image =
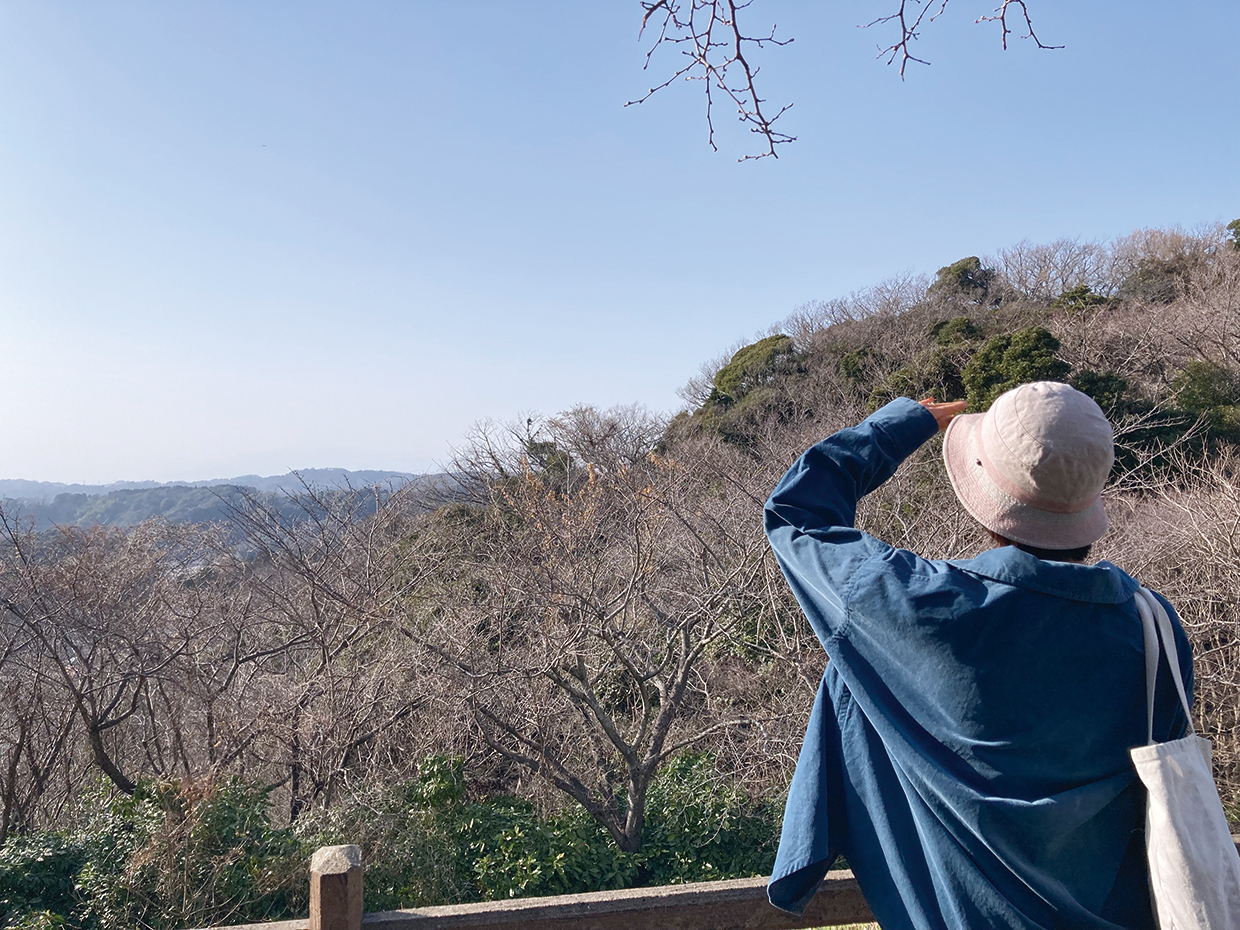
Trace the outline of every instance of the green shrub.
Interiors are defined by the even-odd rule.
[[[1050,305],[1055,308],[1078,311],[1108,304],[1108,298],[1093,292],[1089,285],[1080,285],[1064,291]]]
[[[1224,366],[1205,361],[1190,361],[1174,378],[1172,384],[1179,408],[1194,413],[1201,413],[1219,407],[1240,403],[1240,379],[1236,373]]]
[[[8,930],[119,930],[124,927],[160,930],[293,917],[307,910],[307,859],[317,846],[357,842],[365,856],[367,910],[585,891],[761,874],[772,867],[780,804],[753,798],[715,778],[711,756],[693,755],[670,761],[650,789],[643,849],[623,854],[609,834],[578,806],[544,818],[525,800],[506,797],[469,800],[461,760],[438,756],[424,760],[418,777],[400,784],[368,786],[326,810],[310,810],[294,828],[272,826],[267,789],[235,782],[203,788],[167,782],[140,785],[138,793],[103,804],[74,830],[11,838],[0,851],[0,926]]]
[[[572,893],[634,886],[668,884],[767,874],[773,864],[781,804],[749,797],[737,787],[719,783],[714,774],[713,758],[707,754],[681,755],[666,766],[650,789],[641,851],[623,854],[610,836],[579,807],[540,820],[529,805],[511,798],[465,807],[464,835],[479,895],[489,899],[533,895]]]
[[[695,426],[718,433],[725,441],[743,447],[750,445],[756,433],[770,420],[785,421],[795,414],[795,406],[789,403],[787,392],[776,389],[775,384],[803,373],[802,359],[790,337],[777,333],[745,347],[735,353],[729,363],[716,373],[709,398],[693,413]]]
[[[1232,441],[1240,441],[1240,374],[1224,366],[1205,361],[1190,361],[1172,381],[1178,407],[1192,416],[1204,419],[1211,436]]]
[[[959,316],[949,320],[936,323],[931,329],[929,334],[938,345],[945,347],[957,346],[963,343],[967,343],[981,338],[983,334],[980,328],[967,317]]]
[[[993,269],[984,268],[977,256],[970,256],[943,267],[936,272],[936,279],[931,285],[928,292],[929,296],[964,296],[972,298],[985,297],[992,282],[994,273]]]
[[[1042,380],[1061,380],[1070,372],[1070,366],[1055,356],[1061,344],[1050,332],[1038,325],[1006,335],[991,337],[970,360],[964,369],[962,375],[971,412],[983,412],[1004,392],[1023,383]]]
[[[1079,372],[1072,378],[1071,383],[1073,387],[1089,396],[1110,416],[1123,412],[1125,399],[1129,386],[1126,380],[1114,371],[1096,371],[1087,369]]]
[[[1168,259],[1150,258],[1140,260],[1134,271],[1121,283],[1120,292],[1121,296],[1151,303],[1167,304],[1173,302],[1179,294],[1192,267],[1192,260],[1186,256],[1179,256]]]
[[[0,923],[7,930],[61,930],[70,926],[63,915],[49,910],[24,912],[20,917],[15,917],[13,922]]]
[[[883,367],[885,360],[881,354],[868,346],[863,346],[840,357],[837,364],[840,374],[851,384],[856,387],[865,387],[871,383],[879,370]]]
[[[1229,232],[1233,248],[1240,250],[1240,217],[1227,224],[1226,228]]]
[[[941,402],[960,399],[967,395],[960,368],[947,351],[941,348],[935,348],[923,353],[911,363],[895,371],[870,394],[869,403],[872,410],[894,398],[904,396],[916,398],[932,397]]]
[[[307,852],[321,846],[351,843],[361,846],[366,867],[366,897],[368,910],[384,910],[402,907],[439,905],[474,899],[478,896],[460,837],[462,814],[466,801],[462,760],[438,755],[421,760],[418,777],[398,784],[369,783],[342,798],[330,808],[312,810],[297,823],[298,837]]]
[[[542,820],[529,803],[510,797],[467,806],[461,812],[460,836],[471,867],[475,896],[485,900],[570,893],[628,887],[637,883],[639,856],[622,853],[604,829],[578,807]]]
[[[670,762],[655,781],[650,794],[642,853],[642,884],[657,885],[769,874],[773,865],[779,822],[782,812],[781,799],[754,799],[734,784],[721,782],[714,772],[713,757],[708,754],[686,754]]]
[[[797,354],[792,338],[782,334],[775,334],[738,350],[727,364],[717,372],[713,380],[713,389],[709,403],[726,405],[738,401],[755,388],[768,383],[779,373],[787,373],[795,367]]]
[[[0,851],[0,927],[64,926],[65,915],[77,915],[83,910],[84,902],[78,890],[79,875],[93,854],[89,842],[53,833],[26,836],[10,836]]]
[[[168,782],[140,784],[137,793],[99,804],[72,830],[9,838],[0,855],[0,925],[106,930],[137,927],[170,930],[205,924],[263,920],[305,908],[305,852],[288,830],[271,827],[266,790],[237,782],[199,787]]]

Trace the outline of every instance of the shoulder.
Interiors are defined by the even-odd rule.
[[[995,596],[994,582],[970,570],[968,562],[926,559],[908,550],[883,545],[879,547],[858,567],[846,596],[852,609],[863,614],[884,614],[894,620],[898,618],[906,623],[925,622],[935,623],[959,617],[981,607]]]

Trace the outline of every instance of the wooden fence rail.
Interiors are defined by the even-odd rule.
[[[796,917],[772,907],[766,899],[766,878],[754,878],[410,909],[363,914],[361,851],[356,845],[321,848],[312,858],[310,876],[310,913],[309,918],[232,926],[215,930],[493,930],[704,930],[782,930],[831,926],[870,921],[872,915],[850,871],[832,871],[804,914]]]
[[[803,915],[797,917],[778,910],[767,903],[765,877],[458,905],[417,908],[363,914],[361,849],[353,845],[319,849],[310,861],[310,916],[301,919],[220,927],[214,930],[647,930],[792,930],[796,928],[826,927],[871,921],[872,915],[850,871],[831,871]],[[1240,836],[1234,838],[1240,854]]]

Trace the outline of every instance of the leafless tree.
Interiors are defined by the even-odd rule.
[[[1240,658],[1240,487],[1237,483],[1238,462],[1233,451],[1208,460],[1183,456],[1176,464],[1177,483],[1165,482],[1153,493],[1130,494],[1110,501],[1108,508],[1115,528],[1102,542],[1098,555],[1113,559],[1145,585],[1167,596],[1176,608],[1193,645],[1195,672],[1195,716],[1199,730],[1215,742],[1214,769],[1221,796],[1232,820],[1240,819]]]
[[[728,506],[729,496],[706,485],[700,463],[655,453],[652,420],[635,408],[603,412],[579,407],[524,437],[519,446],[473,454],[468,462],[525,460],[520,470],[510,466],[485,476],[492,495],[487,502],[440,514],[441,529],[453,538],[457,560],[444,561],[433,608],[410,614],[410,629],[458,680],[483,739],[510,762],[552,784],[582,805],[626,851],[640,847],[648,789],[661,764],[671,755],[743,721],[724,714],[702,687],[701,670],[705,653],[743,619],[745,594],[761,574],[764,552],[755,512],[740,515]]]
[[[87,531],[67,528],[48,538],[23,529],[7,515],[0,515],[0,540],[10,552],[0,572],[0,598],[11,642],[22,641],[13,651],[10,667],[31,694],[58,694],[60,706],[72,708],[85,735],[94,763],[119,790],[132,794],[135,787],[131,767],[142,764],[129,750],[130,742],[116,736],[122,727],[142,727],[151,715],[158,681],[171,673],[197,634],[196,618],[185,616],[175,608],[176,574],[186,566],[187,551],[176,529],[150,526],[125,534],[101,528]],[[169,765],[171,749],[153,731],[145,744],[146,760],[162,771]]]
[[[295,819],[312,803],[330,804],[352,772],[358,771],[367,757],[385,754],[384,739],[422,707],[428,697],[419,677],[419,653],[403,634],[398,619],[417,596],[428,570],[426,537],[419,533],[412,489],[390,493],[377,488],[322,491],[306,487],[297,498],[302,512],[292,517],[259,497],[248,497],[234,509],[234,518],[257,553],[246,565],[246,587],[264,603],[283,631],[266,650],[265,672],[256,684],[271,721],[267,745],[256,746],[271,767],[286,770],[279,783],[288,785],[290,819]]]
[[[1035,244],[1025,240],[1000,251],[994,256],[984,260],[985,266],[994,268],[1019,294],[1028,299],[1049,303],[1070,289],[1083,285],[1104,297],[1113,294],[1117,285],[1111,267],[1111,251],[1099,243],[1066,238],[1045,244]]]

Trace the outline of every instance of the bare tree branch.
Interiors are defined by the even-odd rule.
[[[785,104],[773,113],[759,94],[757,80],[761,68],[752,62],[753,54],[769,46],[786,46],[794,40],[777,38],[774,24],[766,34],[748,35],[739,23],[740,15],[754,0],[644,0],[639,38],[658,28],[642,68],[647,71],[656,52],[665,45],[678,49],[684,58],[671,75],[625,106],[643,103],[678,80],[701,81],[705,92],[708,144],[717,151],[714,120],[715,97],[720,94],[735,107],[737,119],[761,139],[759,151],[741,156],[740,162],[778,156],[777,145],[793,142],[797,138],[776,128],[776,123],[793,104]],[[878,57],[891,64],[900,59],[899,73],[903,81],[909,62],[930,63],[912,53],[911,44],[921,36],[921,29],[942,15],[950,0],[900,0],[897,10],[866,23],[861,28],[898,23],[898,37],[889,45],[879,48]],[[1002,45],[1006,51],[1011,30],[1007,18],[1011,7],[1018,6],[1025,26],[1024,38],[1031,38],[1040,49],[1063,48],[1043,43],[1035,33],[1025,0],[1005,0],[989,15],[981,15],[975,22],[996,22],[1000,24]]]
[[[679,79],[702,81],[705,90],[708,143],[717,152],[713,114],[715,93],[722,93],[735,107],[738,120],[761,137],[765,148],[757,154],[742,155],[741,161],[777,156],[776,145],[795,141],[795,137],[776,129],[775,124],[792,105],[787,103],[772,115],[762,105],[768,101],[758,95],[756,80],[761,68],[749,61],[749,51],[790,44],[793,39],[777,39],[774,25],[766,35],[745,35],[736,15],[753,1],[719,0],[657,0],[641,4],[644,10],[640,35],[644,35],[653,17],[659,20],[659,33],[647,53],[644,69],[649,67],[653,54],[664,45],[676,46],[688,61],[663,82],[651,88],[640,98],[627,102],[626,106],[643,103],[656,93]]]
[[[1037,47],[1041,49],[1063,49],[1063,45],[1046,45],[1039,39],[1034,30],[1025,1],[1026,0],[1003,0],[1001,6],[996,8],[993,15],[979,17],[975,22],[999,22],[1001,29],[1002,48],[1007,49],[1007,37],[1012,32],[1007,23],[1007,14],[1010,7],[1014,5],[1019,6],[1025,25],[1025,34],[1021,37],[1033,39]]]

